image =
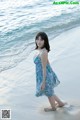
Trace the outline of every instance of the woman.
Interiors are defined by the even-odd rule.
[[[36,49],[35,47],[36,53],[34,57],[34,62],[36,66],[36,94],[34,94],[38,97],[44,95],[46,95],[47,96],[51,106],[51,108],[44,108],[45,111],[49,111],[51,110],[55,111],[56,109],[56,101],[58,105],[58,107],[62,107],[67,103],[64,103],[58,98],[54,92],[54,87],[58,86],[60,83],[60,82],[57,76],[53,70],[52,69],[48,59],[48,54],[50,50],[50,47],[48,37],[46,33],[44,32],[40,32],[36,35],[35,39]]]

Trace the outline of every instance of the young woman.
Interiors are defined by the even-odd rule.
[[[34,57],[34,62],[36,66],[36,94],[34,94],[38,97],[44,95],[46,95],[47,96],[51,106],[51,108],[44,108],[45,111],[49,111],[51,110],[55,111],[56,109],[56,102],[58,103],[58,107],[62,107],[67,103],[63,103],[56,95],[54,91],[54,87],[55,87],[60,84],[60,82],[57,76],[53,70],[52,69],[48,59],[48,54],[50,50],[50,47],[48,37],[46,33],[44,32],[40,32],[36,35],[35,39],[36,49],[35,47],[36,53]]]

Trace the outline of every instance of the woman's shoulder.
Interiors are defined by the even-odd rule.
[[[48,52],[46,48],[43,48],[40,52],[37,48],[37,50],[35,50],[35,55],[39,55],[40,57],[46,55],[48,55]]]
[[[45,57],[45,58],[48,57],[48,51],[45,49],[43,49],[40,55],[42,57],[40,58]]]
[[[42,52],[42,54],[48,54],[48,51],[45,47]]]

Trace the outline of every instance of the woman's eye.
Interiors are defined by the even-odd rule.
[[[41,42],[42,40],[43,42],[43,39],[40,39]],[[36,39],[38,42],[39,39]]]

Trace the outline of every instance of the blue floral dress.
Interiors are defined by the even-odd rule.
[[[35,96],[38,97],[44,95],[49,96],[53,96],[55,94],[54,91],[54,87],[55,87],[60,84],[60,82],[57,76],[53,70],[52,69],[49,63],[47,63],[46,68],[46,82],[44,90],[41,90],[41,85],[43,78],[43,73],[41,59],[39,55],[38,55],[34,58],[34,62],[36,66],[35,69],[36,67],[36,92]]]

